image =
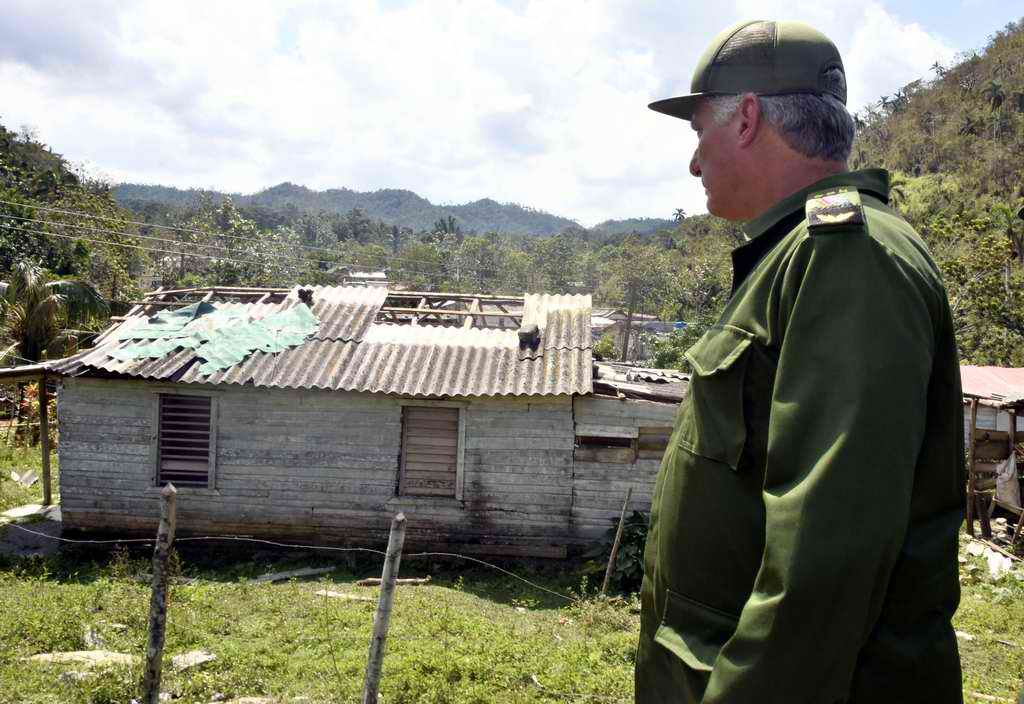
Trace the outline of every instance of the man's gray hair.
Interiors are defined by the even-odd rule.
[[[789,147],[805,157],[833,161],[845,162],[851,153],[855,132],[854,120],[843,103],[830,94],[793,93],[780,95],[758,96],[765,121],[777,131]],[[713,121],[718,125],[728,121],[736,112],[742,99],[741,95],[714,96],[708,100]],[[840,69],[831,69],[827,75],[827,79],[845,84],[845,78]]]

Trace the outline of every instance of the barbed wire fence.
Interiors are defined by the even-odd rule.
[[[341,594],[342,601],[376,602],[363,685],[362,704],[377,704],[389,634],[394,594],[404,585],[398,576],[401,561],[434,558],[461,560],[497,572],[536,591],[571,605],[587,601],[584,594],[565,593],[549,588],[501,566],[476,557],[455,552],[429,551],[403,553],[405,518],[401,513],[393,518],[386,551],[368,547],[354,547],[293,543],[254,537],[229,535],[176,536],[176,493],[169,484],[161,493],[161,516],[156,538],[71,538],[45,533],[14,523],[5,526],[41,539],[77,546],[108,546],[133,545],[154,547],[150,585],[150,608],[142,696],[138,704],[156,704],[160,699],[164,642],[167,630],[193,631],[198,638],[206,634],[174,617],[167,604],[173,569],[169,563],[174,545],[180,543],[207,543],[220,542],[262,545],[280,549],[331,554],[364,554],[382,558],[378,598]],[[558,691],[543,684],[536,673],[530,673],[529,680],[539,693],[565,701],[632,702],[629,698],[600,694]],[[336,676],[340,682],[343,678],[338,662],[336,649],[338,645],[355,646],[366,637],[354,632],[339,633],[332,632],[327,642]],[[317,592],[324,611],[337,594],[323,588]],[[422,641],[436,642],[436,636],[418,636],[402,632],[401,642]],[[325,569],[294,575],[300,577],[334,571]],[[412,583],[424,583],[413,578]]]

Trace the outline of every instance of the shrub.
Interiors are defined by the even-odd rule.
[[[612,570],[610,588],[625,594],[639,591],[643,575],[643,556],[647,535],[649,520],[647,514],[635,510],[625,521],[618,553]],[[588,565],[590,573],[604,573],[618,527],[618,518],[606,534],[606,542],[586,555],[592,559]]]

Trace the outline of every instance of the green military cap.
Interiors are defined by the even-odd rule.
[[[831,94],[845,105],[846,97],[845,81],[830,80],[827,75],[831,68],[843,71],[842,60],[836,47],[827,37],[810,26],[801,22],[751,21],[732,27],[719,34],[702,55],[693,75],[690,94],[656,101],[648,105],[653,110],[686,120],[691,119],[699,98],[706,96],[737,94],[749,92],[764,95],[799,93]]]

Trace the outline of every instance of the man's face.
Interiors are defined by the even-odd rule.
[[[736,131],[733,123],[738,118],[734,116],[722,124],[715,124],[709,103],[705,100],[700,103],[691,120],[691,126],[697,132],[698,144],[690,163],[690,174],[701,179],[707,198],[707,206],[710,213],[730,220],[742,220],[741,206],[742,192],[741,175],[736,167],[739,154],[736,145]]]

